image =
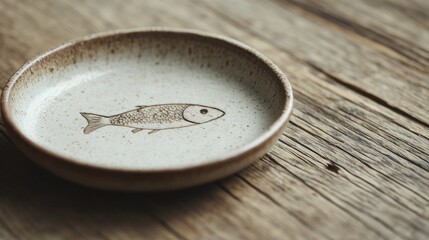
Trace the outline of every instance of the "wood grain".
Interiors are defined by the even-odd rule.
[[[429,62],[429,3],[423,0],[403,1],[397,0],[321,1],[305,0],[163,1],[22,1],[0,0],[0,86],[4,85],[15,70],[32,57],[67,40],[91,33],[118,28],[161,26],[192,28],[224,34],[251,45],[273,60],[288,76],[292,83],[296,99],[294,113],[288,128],[271,152],[243,171],[220,181],[188,190],[155,194],[121,194],[92,190],[61,180],[38,167],[20,153],[4,136],[0,134],[0,239],[367,239],[427,239],[429,235]]]

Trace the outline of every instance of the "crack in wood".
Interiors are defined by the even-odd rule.
[[[240,29],[246,29],[248,33],[255,35],[273,44],[278,49],[286,53],[291,57],[313,68],[313,69],[326,75],[332,77],[333,80],[339,84],[352,90],[360,95],[365,97],[379,104],[400,115],[408,118],[419,124],[429,128],[429,123],[422,120],[406,112],[398,107],[391,105],[390,103],[383,99],[362,89],[355,85],[348,83],[348,82],[336,77],[329,73],[325,71],[321,68],[312,63],[293,54],[288,50],[280,47],[268,37],[266,35],[252,29],[253,28],[248,28],[240,22],[222,12],[218,11],[218,9],[213,8],[210,6],[207,7],[217,14],[225,19],[232,24],[236,26]]]
[[[240,202],[242,202],[242,200],[234,194],[226,187],[221,183],[217,183],[218,187],[220,188],[227,194],[234,199]]]
[[[308,223],[296,214],[290,211],[286,208],[279,202],[274,198],[264,191],[253,184],[244,177],[238,174],[237,173],[237,177],[240,179],[247,185],[256,191],[270,201],[282,209],[287,213],[293,217],[307,228],[311,227],[310,226],[310,224]],[[325,237],[325,238],[330,239],[329,237],[322,233],[319,233]]]
[[[386,101],[375,95],[370,93],[359,87],[349,83],[339,78],[317,66],[309,62],[305,63],[310,66],[319,72],[322,73],[330,78],[339,84],[340,84],[357,93],[381,105],[398,114],[406,117],[409,119],[413,120],[413,121],[422,125],[427,128],[429,128],[429,123],[423,121],[413,116],[408,113],[397,107],[393,106]]]
[[[341,147],[342,146],[336,145],[334,144],[335,147],[340,150],[345,154],[350,156],[352,159],[356,159],[357,160],[365,166],[370,169],[376,172],[385,178],[390,180],[395,183],[401,186],[428,202],[429,202],[429,199],[412,189],[405,185],[401,182],[391,178],[391,177],[385,174],[379,170],[373,167],[362,159],[350,153],[346,150]],[[327,144],[331,144],[327,140],[315,134],[301,126],[291,121],[291,124],[304,131],[310,135],[321,140],[322,141],[326,142]],[[325,159],[326,160],[331,161],[308,147],[304,145],[302,145],[303,147]],[[301,145],[301,143],[297,140],[290,136],[286,136],[292,139],[296,142]],[[358,152],[367,158],[371,158],[368,156],[364,153]],[[352,175],[359,178],[364,181],[367,181],[362,179],[356,175],[352,174]],[[335,140],[335,136],[330,136],[333,137]],[[367,183],[371,185],[373,184],[369,183]]]
[[[398,199],[391,196],[380,188],[371,183],[363,178],[351,172],[345,168],[341,167],[343,169],[349,174],[365,183],[369,186],[373,188],[377,191],[381,193],[386,197],[390,199],[397,204],[412,212],[418,216],[424,219],[426,217],[425,216],[417,212],[398,200]],[[289,138],[306,149],[322,158],[326,160],[326,161],[333,162],[332,160],[328,159],[311,149],[302,144],[297,140],[291,137],[289,137]],[[360,189],[361,189],[369,194],[373,194],[369,190],[359,185],[350,179],[343,176],[346,180]],[[309,162],[302,158],[297,155],[293,154],[297,157],[308,164]],[[285,141],[281,141],[291,147],[293,146],[288,145]],[[300,168],[303,172],[307,170]],[[377,197],[381,200],[384,200],[379,197]],[[300,153],[304,154],[303,152],[299,151]],[[316,161],[321,162],[316,159],[315,158]]]
[[[399,155],[402,154],[399,152],[397,153],[392,150],[380,145],[382,148],[401,158],[414,165],[424,170],[429,172],[429,165],[425,168],[425,166],[421,165],[417,162],[414,161],[403,155]],[[375,150],[381,154],[391,159],[402,166],[405,167],[402,163],[397,161],[393,158],[385,153],[382,152],[378,149],[373,149]],[[416,155],[409,151],[408,153],[412,154],[412,155],[420,160],[429,164],[429,161],[428,160]],[[397,140],[402,142],[410,147],[414,147],[415,148],[416,146],[411,145],[406,142],[402,141],[402,139],[399,139],[394,136],[388,136],[390,137]],[[385,140],[386,141],[391,142],[391,139],[389,139],[383,136],[384,135],[376,134]],[[357,124],[360,124],[353,119],[353,118],[349,118],[349,120]],[[413,149],[418,151],[422,154],[426,154],[425,153],[419,149]],[[429,180],[429,177],[428,177],[421,175],[419,175],[423,178],[425,178]],[[340,111],[341,111],[346,114],[351,114],[348,112],[344,111],[340,109]],[[372,142],[372,139],[365,137],[368,141]],[[353,116],[362,120],[364,119],[359,118],[359,116]],[[386,132],[381,129],[379,129],[387,134],[389,133],[387,132]],[[400,146],[395,145],[398,147]]]
[[[374,228],[372,228],[371,224],[370,224],[366,222],[358,216],[356,215],[352,212],[338,204],[330,198],[321,192],[317,189],[308,184],[305,180],[301,178],[297,175],[293,173],[289,170],[268,154],[267,153],[266,157],[275,164],[282,168],[285,171],[296,178],[299,181],[307,187],[318,194],[330,203],[337,207],[339,209],[340,209],[347,214],[358,221],[363,224],[369,229],[370,229],[381,237],[384,236]],[[384,226],[388,229],[390,230],[392,229],[388,226]]]
[[[225,186],[221,183],[218,183],[219,188],[220,188],[227,194],[232,198],[242,204],[245,204],[248,208],[249,206],[251,210],[261,214],[265,215],[265,211],[263,211],[263,209],[257,207],[249,204],[241,199],[237,196]],[[271,198],[269,198],[265,195],[261,194],[259,188],[248,182],[244,177],[238,174],[235,174],[234,177],[236,178],[246,186],[253,190],[263,198],[268,200],[269,203],[273,203]],[[310,230],[308,224],[305,224],[304,221],[303,221],[290,211],[284,206],[280,204],[275,204],[279,209],[279,210],[284,212],[292,217],[301,225],[306,229]],[[282,226],[277,223],[269,216],[267,216],[269,221],[273,224],[282,227]],[[331,238],[325,237],[329,240]]]
[[[318,111],[323,112],[324,115],[329,117],[338,122],[342,122],[343,125],[353,132],[355,132],[358,138],[365,138],[367,142],[358,141],[364,143],[367,147],[372,148],[371,141],[377,144],[373,139],[371,139],[364,133],[360,130],[352,126],[348,123],[339,119],[335,113],[335,109],[326,106],[323,108],[318,107]],[[379,145],[379,146],[412,164],[426,171],[429,171],[428,169],[416,162],[404,156],[400,156],[395,153],[391,150]],[[318,106],[317,103],[311,100],[306,96],[304,99],[304,95],[300,96],[300,101],[304,103],[308,103],[312,106],[316,108]],[[386,154],[381,152],[378,148],[373,148],[376,151],[394,161],[404,167],[407,167],[395,159]],[[315,119],[319,118],[311,112],[305,112],[307,114]],[[429,163],[428,160],[418,157],[424,162]],[[346,136],[348,136],[347,132],[343,132],[338,129],[335,130],[342,132]],[[320,128],[317,129],[324,132],[329,135],[330,134]],[[335,136],[331,136],[336,140],[341,142],[341,140],[336,138]],[[313,123],[308,122],[301,118],[304,121],[310,125]],[[350,121],[355,122],[352,118],[348,118]],[[332,113],[327,111],[328,110],[334,111]],[[350,115],[350,112],[345,112],[345,113]],[[348,116],[341,116],[344,117]]]
[[[335,163],[335,162],[332,161],[330,162],[325,166],[327,170],[328,168],[328,170],[333,172],[337,174],[338,174],[340,169]]]
[[[350,91],[358,96],[363,96],[358,93],[340,84],[339,84],[328,76],[322,73],[315,70],[318,74],[324,75],[321,81],[316,81],[312,78],[308,79],[318,86],[339,96],[345,101],[352,105],[360,107],[366,111],[380,117],[384,118],[393,124],[425,139],[425,140],[429,140],[429,136],[422,134],[421,130],[427,130],[424,126],[418,125],[422,129],[419,129],[411,128],[409,123],[406,125],[397,121],[398,117],[402,117],[408,120],[409,119],[401,115],[399,115],[395,112],[388,109],[384,112],[375,109],[360,101],[352,101],[357,99],[350,97]],[[354,113],[349,111],[345,111],[341,108],[338,109],[349,115]],[[392,118],[387,112],[392,112],[396,117],[397,118]],[[374,106],[380,106],[384,108],[384,105],[381,105],[373,101]],[[308,96],[305,92],[301,92],[301,94]],[[343,92],[345,88],[348,92]],[[299,92],[299,90],[295,90],[295,92]]]
[[[367,213],[366,216],[370,217],[385,226],[387,226],[391,229],[395,228],[393,227],[395,226],[391,226],[385,222],[381,219],[374,215]],[[368,194],[372,194],[369,190],[358,185],[355,182],[348,178],[343,178],[345,179],[360,189],[368,193]],[[368,182],[358,176],[355,175],[348,171],[347,170],[348,173],[357,178],[367,183],[371,186],[375,188],[377,190],[383,193],[385,193],[384,192],[377,188],[375,186]],[[349,201],[343,199],[344,203],[345,202],[356,210],[362,212],[367,212],[362,209],[359,208],[350,202],[347,202]],[[307,170],[294,165],[289,162],[286,162],[291,165],[292,165],[296,168],[300,169],[302,171],[307,172]],[[323,185],[323,183],[314,179],[312,179],[312,181],[317,182],[322,185]],[[302,160],[308,163],[305,159],[303,159],[297,155],[293,154]],[[420,228],[418,226],[414,225],[412,226],[416,229]],[[312,149],[306,148],[309,150],[313,152],[317,155],[319,155],[318,154],[311,150]],[[296,142],[301,145],[297,140],[293,140]],[[402,206],[402,203],[398,203],[398,204]],[[282,166],[280,163],[276,162],[277,163],[281,166]],[[426,217],[422,216],[423,220],[424,219]],[[382,201],[384,199],[378,198]],[[420,229],[421,230],[425,231],[425,229]],[[320,155],[319,156],[323,158],[324,157]],[[417,214],[415,215],[419,216],[421,215]],[[396,233],[398,232],[394,231],[392,231]],[[391,199],[394,200],[396,203],[395,199]],[[281,156],[277,156],[275,157],[279,157]],[[301,151],[298,152],[302,153]],[[389,197],[390,199],[390,196],[386,196]],[[407,206],[406,209],[408,209]],[[411,212],[413,212],[412,209]],[[316,188],[311,188],[314,189]]]
[[[420,65],[420,67],[415,69],[425,72],[429,72],[429,59],[419,53],[420,52],[426,52],[424,49],[414,46],[415,50],[409,47],[413,45],[405,40],[401,39],[397,36],[394,37],[389,35],[388,33],[378,33],[372,30],[357,23],[352,22],[346,19],[328,12],[324,11],[320,8],[314,6],[303,2],[291,0],[281,1],[282,2],[297,7],[317,17],[319,17],[331,23],[346,29],[371,40],[398,53],[412,61]],[[413,67],[413,65],[409,65],[409,66]]]
[[[181,240],[185,240],[189,239],[187,238],[179,232],[176,230],[165,221],[149,210],[150,211],[145,211],[149,216],[157,222],[170,233],[176,238]]]

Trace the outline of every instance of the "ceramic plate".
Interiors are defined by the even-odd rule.
[[[6,127],[12,140],[30,158],[58,175],[82,184],[105,189],[124,190],[162,190],[182,188],[202,184],[234,173],[261,157],[279,137],[291,113],[292,105],[292,90],[284,74],[264,56],[246,45],[224,37],[192,31],[165,29],[119,31],[94,35],[70,42],[43,54],[28,62],[11,78],[2,95],[2,111]]]

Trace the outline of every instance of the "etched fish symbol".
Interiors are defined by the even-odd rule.
[[[81,112],[81,115],[86,119],[88,123],[83,132],[88,134],[102,127],[112,125],[133,128],[132,132],[136,133],[142,130],[150,130],[149,134],[162,130],[167,129],[181,128],[206,123],[218,119],[225,115],[225,112],[217,108],[200,105],[190,104],[158,104],[160,105],[141,106],[137,106],[137,109],[110,116],[106,116],[90,113]]]

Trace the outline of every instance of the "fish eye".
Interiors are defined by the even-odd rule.
[[[201,109],[200,112],[202,114],[207,114],[208,112],[208,110],[206,109]]]

